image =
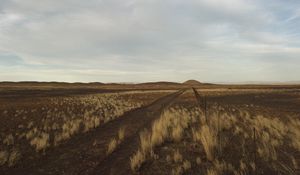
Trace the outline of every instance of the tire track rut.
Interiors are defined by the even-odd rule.
[[[135,131],[133,135],[124,140],[115,151],[100,162],[97,166],[92,172],[86,174],[116,175],[120,175],[124,174],[125,175],[132,174],[130,167],[130,157],[136,152],[139,147],[139,133],[144,129],[148,129],[152,127],[152,122],[156,119],[160,117],[160,115],[164,108],[170,105],[174,99],[184,92],[184,89],[169,96],[158,103],[154,104],[144,111],[143,122],[139,121],[140,125]]]

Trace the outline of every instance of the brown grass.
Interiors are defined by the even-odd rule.
[[[193,137],[195,141],[200,141],[204,149],[208,160],[213,161],[215,156],[215,151],[217,144],[217,134],[215,130],[211,127],[210,128],[207,124],[202,126],[201,127],[198,131],[193,131]]]
[[[117,145],[121,144],[125,137],[125,128],[120,128],[118,132],[118,137],[116,138],[114,138],[109,142],[107,150],[107,155],[108,155],[115,151],[115,149],[119,146]]]
[[[7,162],[9,155],[10,154],[6,151],[0,151],[0,166],[5,164]]]
[[[173,159],[175,163],[177,163],[182,162],[183,158],[181,152],[180,154],[179,150],[177,150],[174,152]]]
[[[196,112],[190,111],[179,107],[167,109],[158,120],[153,123],[152,130],[141,136],[142,154],[142,160],[139,165],[134,168],[138,170],[144,162],[150,159],[155,160],[151,155],[156,150],[164,152],[166,148],[165,145],[163,150],[159,146],[167,141],[173,145],[170,149],[174,149],[174,145],[181,145],[181,150],[189,151],[191,145],[196,145],[197,152],[203,150],[203,154],[196,154],[194,158],[186,157],[190,160],[195,160],[192,166],[193,162],[189,161],[176,148],[171,160],[170,155],[167,155],[164,159],[168,165],[173,164],[169,174],[182,174],[189,171],[189,167],[198,167],[208,174],[216,175],[229,174],[250,174],[259,171],[264,173],[295,174],[295,170],[299,167],[299,160],[296,159],[293,153],[299,154],[300,137],[300,121],[297,117],[287,116],[284,118],[277,118],[272,116],[254,115],[246,111],[235,108],[231,108],[218,106],[211,109],[209,118],[205,119],[201,112],[194,118]],[[255,148],[254,145],[254,128],[256,133]],[[191,132],[192,144],[188,138]],[[256,155],[256,163],[254,160],[254,150]],[[229,155],[224,157],[221,155]]]
[[[33,149],[30,149],[31,155],[45,153],[45,150],[51,147],[55,147],[68,140],[72,137],[77,134],[88,132],[112,120],[121,116],[126,112],[150,103],[157,98],[174,91],[126,91],[128,92],[106,93],[88,95],[64,96],[38,98],[33,97],[31,101],[20,99],[16,102],[12,101],[11,103],[1,106],[0,111],[1,117],[6,119],[3,123],[7,123],[7,127],[2,128],[4,132],[0,134],[0,163],[7,167],[8,163],[8,160],[13,160],[13,156],[9,158],[13,149],[19,150],[21,157],[23,152],[29,155],[27,145],[31,145]],[[121,142],[124,138],[124,134],[121,130],[118,134],[118,138],[117,142]],[[11,161],[10,165],[18,161]]]
[[[107,155],[110,154],[117,148],[118,142],[114,137],[109,143],[108,146]]]
[[[184,131],[189,125],[193,120],[198,113],[196,112],[190,114],[189,111],[183,108],[170,108],[162,113],[161,117],[153,123],[151,131],[144,131],[140,133],[140,147],[138,151],[131,157],[131,166],[133,171],[137,171],[141,166],[147,159],[147,158],[154,157],[153,149],[161,145],[167,140],[172,140],[176,142],[180,141],[183,135]],[[200,109],[196,109],[196,111],[198,110]]]
[[[146,155],[140,150],[138,150],[130,159],[130,164],[131,170],[136,171],[139,169],[144,162],[146,158]]]

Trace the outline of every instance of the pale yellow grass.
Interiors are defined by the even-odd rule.
[[[201,122],[200,130],[193,130],[193,139],[202,143],[202,144],[208,159],[212,161],[214,160],[214,166],[207,170],[207,174],[223,174],[227,171],[237,174],[247,174],[247,172],[256,170],[256,166],[252,157],[244,157],[240,162],[240,167],[233,169],[229,162],[219,162],[214,155],[216,153],[217,137],[217,133],[224,130],[234,135],[238,136],[241,148],[245,146],[246,138],[253,141],[249,143],[254,144],[253,135],[255,129],[256,135],[256,139],[255,141],[257,158],[275,171],[285,174],[293,174],[294,170],[297,169],[297,162],[292,155],[289,155],[288,152],[284,153],[278,151],[285,149],[287,145],[292,148],[299,151],[300,141],[300,121],[295,117],[286,116],[285,118],[280,118],[271,116],[255,115],[251,115],[247,112],[234,108],[228,111],[237,112],[241,115],[236,115],[229,112],[220,114],[214,113],[211,115],[207,123]],[[286,161],[279,160],[279,154],[286,154]],[[221,146],[224,147],[230,147],[231,142],[223,142]],[[234,154],[236,153],[226,153],[229,154]],[[236,154],[243,154],[238,152]]]
[[[193,137],[195,141],[201,142],[202,145],[206,154],[208,160],[212,161],[214,160],[215,152],[217,144],[217,134],[216,130],[213,129],[207,125],[203,125],[198,131],[193,130]]]
[[[191,122],[195,120],[196,116],[198,116],[201,110],[197,108],[191,112],[184,108],[176,107],[175,108],[171,108],[163,112],[160,118],[153,123],[151,131],[143,131],[140,135],[140,147],[138,151],[131,157],[131,164],[132,170],[137,171],[141,165],[146,161],[147,157],[153,157],[154,153],[153,152],[153,148],[159,146],[167,140],[172,140],[176,142],[179,142],[183,136],[185,129],[189,126]]]
[[[116,138],[112,138],[108,145],[107,151],[107,155],[108,155],[115,151],[115,149],[119,146],[117,145],[121,144],[124,139],[125,135],[125,128],[120,128],[118,132],[118,137]]]
[[[144,162],[146,158],[146,155],[140,150],[138,150],[130,159],[130,166],[133,171],[137,171],[141,166]]]
[[[174,152],[173,159],[175,163],[182,162],[183,158],[182,154],[180,153],[178,149]]]

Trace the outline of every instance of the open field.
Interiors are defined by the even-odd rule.
[[[206,96],[206,110],[203,110],[202,105],[199,106],[191,95],[191,91],[176,100],[161,116],[158,120],[153,123],[152,128],[148,131],[141,133],[141,142],[140,147],[132,157],[131,162],[131,168],[135,171],[144,174],[207,174],[211,175],[220,174],[299,174],[300,152],[299,142],[300,138],[300,122],[299,97],[299,93],[292,92],[282,95],[283,92],[276,92],[272,93],[268,92],[246,92],[240,93],[224,92],[224,96],[215,92],[211,93],[203,92],[200,97]],[[203,99],[197,99],[201,105]],[[133,161],[139,157],[140,161]],[[284,101],[287,105],[282,105]]]
[[[210,175],[225,174],[300,174],[300,86],[294,85],[277,86],[273,85],[213,85],[207,84],[197,85],[168,83],[122,84],[93,84],[35,83],[0,83],[0,174],[141,174],[206,174]]]

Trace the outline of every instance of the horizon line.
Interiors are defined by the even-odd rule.
[[[74,84],[78,83],[83,84],[88,84],[97,83],[105,85],[106,84],[134,84],[153,83],[164,83],[162,82],[169,83],[177,83],[182,84],[186,81],[181,82],[177,81],[167,81],[163,80],[155,81],[133,82],[105,82],[97,81],[85,82],[73,81],[75,82],[69,81],[35,81],[28,80],[24,81],[0,81],[0,83],[63,83]],[[212,84],[231,85],[298,85],[300,84],[300,80],[290,81],[227,81],[220,81],[204,82],[196,80],[197,81],[203,84]]]

